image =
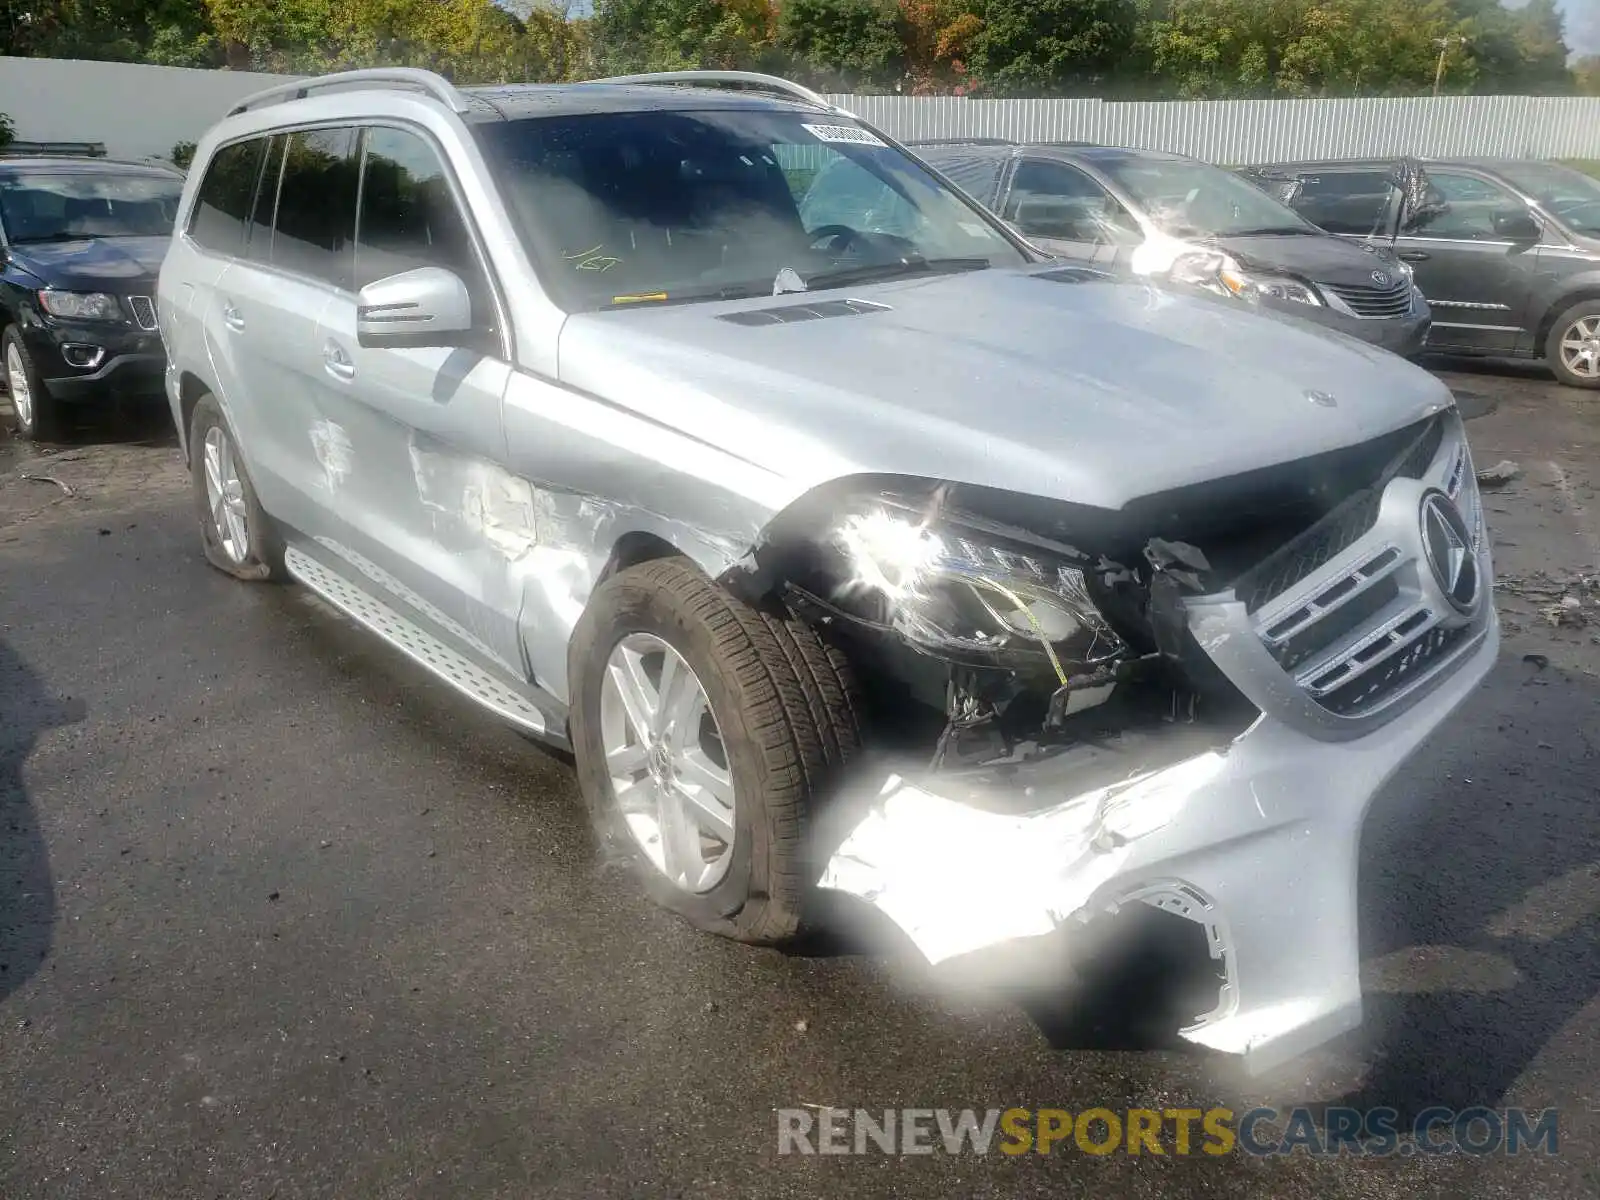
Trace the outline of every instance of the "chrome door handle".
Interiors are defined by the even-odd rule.
[[[1421,250],[1406,250],[1398,252],[1398,258],[1407,262],[1416,262],[1427,261],[1432,257],[1428,252]]]
[[[329,374],[343,381],[352,380],[355,375],[355,365],[339,344],[329,339],[323,350],[324,365]]]
[[[245,326],[244,318],[241,312],[229,302],[224,301],[222,312],[222,318],[225,325],[233,331],[242,331]]]

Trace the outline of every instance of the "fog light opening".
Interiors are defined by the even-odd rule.
[[[97,346],[75,343],[62,344],[61,351],[64,359],[70,366],[80,369],[96,369],[105,358],[105,348]]]

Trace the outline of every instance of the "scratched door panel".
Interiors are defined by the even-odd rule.
[[[363,190],[354,264],[354,287],[425,266],[452,270],[467,282],[478,327],[462,346],[366,348],[356,340],[356,295],[341,295],[324,310],[315,340],[326,360],[329,382],[312,427],[331,526],[321,539],[406,612],[464,649],[522,677],[525,673],[516,633],[519,598],[511,583],[512,565],[525,550],[531,521],[516,483],[506,472],[500,405],[510,373],[495,323],[492,299],[437,150],[416,131],[377,126],[364,131],[362,151]]]
[[[356,343],[354,302],[341,299],[328,306],[316,337],[319,346],[337,346],[350,364],[351,376],[328,393],[311,428],[324,474],[325,502],[334,521],[321,542],[431,629],[522,678],[524,672],[516,635],[518,598],[510,583],[510,566],[525,549],[520,529],[532,527],[513,480],[503,468],[500,404],[511,369],[504,361],[462,349],[364,349]]]

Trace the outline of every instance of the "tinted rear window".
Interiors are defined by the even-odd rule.
[[[254,138],[222,147],[214,154],[207,167],[196,201],[189,228],[190,238],[204,248],[221,254],[236,255],[242,250],[246,225],[259,179],[266,138]]]

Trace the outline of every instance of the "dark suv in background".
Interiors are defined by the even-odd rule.
[[[1330,235],[1234,174],[1198,160],[1170,153],[1078,143],[1013,143],[996,139],[945,139],[912,143],[915,152],[1049,253],[1101,269],[1158,279],[1324,326],[1411,358],[1422,350],[1432,321],[1428,303],[1412,284],[1410,268],[1394,258],[1385,242],[1356,245]]]
[[[32,153],[0,157],[0,370],[21,437],[49,439],[61,430],[67,404],[100,402],[115,394],[158,399],[163,395],[164,355],[153,299],[157,274],[169,244],[184,176],[159,166],[87,157]]]
[[[1395,184],[1405,173],[1394,159],[1278,163],[1244,170],[1246,177],[1273,191],[1307,219],[1336,234],[1365,239],[1386,228],[1395,230],[1394,248],[1409,265],[1435,312],[1429,349],[1452,353],[1545,359],[1561,383],[1600,389],[1600,181],[1560,164],[1531,160],[1423,160],[1420,187],[1408,190]]]

